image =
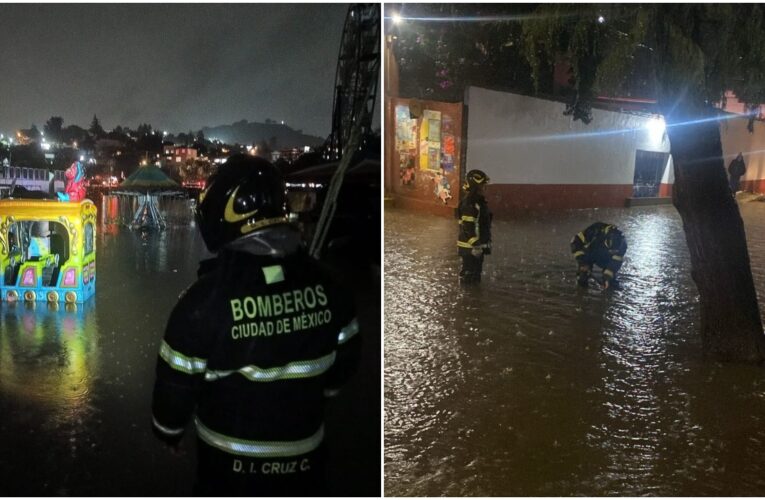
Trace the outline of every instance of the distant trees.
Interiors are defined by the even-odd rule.
[[[138,126],[136,130],[137,134],[139,137],[147,135],[151,135],[153,132],[153,127],[149,124],[143,123]]]
[[[94,115],[89,129],[90,134],[95,138],[99,138],[105,135],[105,132],[98,119],[96,115]]]
[[[453,18],[453,22],[417,23],[415,30],[404,21],[400,29],[395,30],[396,40],[393,47],[400,69],[400,95],[409,97],[447,101],[462,101],[465,88],[471,85],[529,93],[534,90],[530,66],[523,52],[523,25],[517,21],[533,11],[535,4],[435,4],[403,4],[400,8],[408,17]],[[468,16],[473,22],[461,21]]]
[[[271,153],[273,152],[273,148],[270,146],[269,142],[265,140],[261,140],[257,145],[257,156],[270,160]]]
[[[189,130],[188,133],[179,133],[177,136],[177,141],[175,142],[181,143],[188,146],[189,145],[193,144],[195,140],[195,135],[191,132],[193,131]]]
[[[61,142],[66,143],[72,143],[77,142],[80,146],[89,136],[88,131],[76,125],[70,125],[62,130],[61,135]]]
[[[39,130],[35,124],[33,124],[31,128],[28,130],[24,132],[26,132],[26,136],[32,141],[38,141],[40,140],[42,136]]]
[[[69,148],[62,148],[56,151],[52,165],[54,170],[66,170],[72,163],[78,159],[76,150]]]
[[[37,168],[48,168],[49,165],[40,149],[36,145],[30,144],[14,146],[12,150],[13,158],[13,165],[17,166]]]
[[[63,118],[59,116],[52,116],[46,123],[43,128],[46,135],[54,142],[62,142],[63,138]]]
[[[167,159],[164,154],[164,146],[177,144],[195,148],[199,158],[188,166],[186,176],[197,179],[203,174],[213,172],[216,166],[207,157],[218,158],[245,151],[245,147],[231,138],[210,140],[206,135],[206,128],[175,135],[162,133],[148,123],[141,123],[134,129],[119,124],[107,133],[95,113],[87,129],[74,125],[64,126],[64,117],[52,116],[44,124],[45,137],[53,143],[51,148],[46,147],[47,161],[40,150],[42,135],[36,125],[20,130],[18,141],[22,146],[28,143],[29,147],[21,148],[18,155],[14,146],[12,157],[14,165],[50,167],[51,163],[55,169],[66,168],[76,159],[84,155],[90,164],[88,169],[89,175],[117,175],[122,172],[129,176],[144,160],[150,163],[166,161],[172,171],[177,170],[175,158]],[[242,120],[227,128],[246,127],[233,135],[262,137],[265,129],[276,134],[274,127],[262,128],[262,124]],[[257,142],[245,141],[251,144],[257,144],[257,154],[270,159],[271,153],[280,147],[281,135],[272,135]],[[0,160],[11,155],[9,142],[4,151],[0,145]],[[269,119],[270,125],[275,125],[277,121]]]

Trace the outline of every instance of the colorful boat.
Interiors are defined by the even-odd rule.
[[[1,199],[0,207],[0,300],[8,302],[24,301],[28,302],[43,301],[52,302],[83,303],[95,294],[96,224],[97,210],[93,202],[87,199],[77,202],[64,202],[51,200]]]

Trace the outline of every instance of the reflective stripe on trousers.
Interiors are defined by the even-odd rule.
[[[235,438],[218,433],[208,428],[196,416],[195,423],[199,438],[209,445],[228,453],[242,456],[266,458],[273,457],[286,457],[306,454],[318,448],[323,439],[324,429],[322,424],[314,435],[301,440],[291,441],[258,441]]]

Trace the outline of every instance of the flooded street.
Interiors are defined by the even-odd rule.
[[[457,220],[394,210],[385,211],[385,483],[387,495],[511,496],[608,495],[642,496],[762,495],[765,490],[765,368],[717,363],[703,359],[697,325],[698,307],[681,220],[672,206],[624,209],[575,210],[493,223],[493,253],[485,259],[483,281],[479,287],[463,288],[457,283],[460,261],[456,254]],[[572,236],[596,220],[617,224],[630,244],[620,276],[622,290],[607,294],[576,288],[575,264],[568,247]],[[765,203],[742,203],[755,281],[761,298],[765,292]]]
[[[142,233],[102,221],[112,219],[117,202],[95,200],[101,221],[97,233],[97,296],[75,309],[50,309],[45,303],[0,305],[0,495],[153,496],[190,495],[194,476],[194,433],[189,426],[180,456],[173,456],[151,433],[151,398],[157,354],[167,318],[180,293],[195,280],[198,261],[206,255],[203,241],[191,223],[190,202],[178,199],[167,206],[169,227],[163,232]],[[379,280],[356,273],[356,279],[344,278],[356,293],[360,321],[365,337],[364,358],[359,372],[338,398],[327,405],[327,434],[335,494],[374,494],[379,492],[380,341]],[[348,426],[358,430],[350,436]]]

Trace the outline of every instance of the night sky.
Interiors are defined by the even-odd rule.
[[[348,4],[232,4],[68,5],[0,4],[0,132],[7,133],[36,124],[40,130],[51,116],[62,116],[65,126],[75,124],[88,128],[95,113],[107,131],[117,125],[136,127],[141,123],[151,123],[155,129],[180,132],[239,121],[284,120],[286,124],[314,135],[327,136],[331,130],[331,116],[335,69]]]

